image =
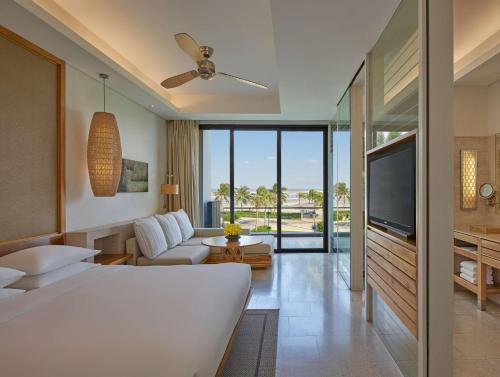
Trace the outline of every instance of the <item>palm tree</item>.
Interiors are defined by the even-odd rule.
[[[342,201],[345,208],[346,202],[346,200],[350,200],[350,191],[345,182],[337,182],[334,186],[333,190],[335,198],[339,201]]]
[[[299,192],[298,195],[299,205],[301,204],[301,200],[307,200],[308,195],[307,194],[306,192]]]
[[[278,187],[277,183],[275,183],[268,193],[268,199],[269,205],[273,208],[271,209],[275,212],[277,211],[278,195]],[[282,187],[282,191],[281,198],[282,203],[286,200],[288,196],[285,191],[286,191],[286,187]],[[268,216],[268,226],[270,219],[269,221],[270,216]]]
[[[226,204],[229,200],[230,194],[230,187],[229,183],[221,183],[218,190],[214,193],[215,199],[219,204],[219,210],[221,214],[221,217],[223,214],[223,203],[226,202]]]
[[[255,228],[257,228],[258,220],[258,214],[259,202],[257,196],[258,195],[252,194],[251,193],[249,201],[255,208],[256,215],[255,218]]]
[[[314,227],[316,224],[316,207],[318,207],[322,208],[323,204],[323,193],[315,190],[311,190],[313,191],[311,194],[311,199],[313,203],[314,207],[313,214],[313,219]]]
[[[269,206],[271,203],[271,196],[265,186],[259,186],[256,191],[256,196],[258,197],[258,201],[260,205],[260,206],[265,208]],[[265,224],[266,216],[266,211],[264,211],[264,216],[265,216],[264,220],[264,224]]]
[[[313,203],[315,198],[316,197],[318,192],[314,189],[310,189],[307,194],[307,198],[309,203]]]
[[[251,204],[255,207],[256,215],[255,228],[259,227],[258,226],[259,209],[264,206],[264,203],[265,199],[262,195],[261,191],[259,196],[259,192],[256,193],[251,195],[249,200]]]
[[[282,187],[281,190],[281,200],[282,204],[287,202],[288,197],[287,189],[286,187]]]
[[[278,191],[278,187],[277,183],[275,183],[270,191],[271,197],[271,203],[276,205],[277,203]],[[284,203],[287,201],[288,197],[287,189],[286,187],[282,187],[281,190],[281,202]]]
[[[249,187],[245,186],[241,186],[236,190],[235,197],[237,203],[240,203],[240,207],[243,208],[243,205],[246,205],[249,201],[251,197],[251,195]]]
[[[230,192],[230,187],[229,183],[221,183],[218,190],[215,193],[215,200],[222,202],[226,202],[229,200]]]

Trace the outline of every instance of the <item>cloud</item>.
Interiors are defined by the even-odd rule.
[[[242,164],[248,164],[251,162],[247,160],[246,160],[242,162],[244,163]]]
[[[307,159],[306,162],[310,164],[317,164],[319,161],[320,160],[314,159]]]
[[[267,156],[266,159],[269,160],[274,160],[277,158],[274,156]]]

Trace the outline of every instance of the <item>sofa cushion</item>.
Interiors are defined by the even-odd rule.
[[[182,234],[181,230],[174,216],[170,214],[166,214],[162,215],[155,215],[155,217],[159,223],[162,229],[168,244],[168,248],[172,248],[178,245],[183,241]]]
[[[150,265],[188,265],[201,264],[209,255],[209,247],[202,245],[195,246],[178,246],[168,250],[152,260],[144,257],[137,257],[137,265],[141,266]]]
[[[198,245],[202,245],[202,240],[203,242],[204,237],[193,237],[183,242],[179,245],[184,246],[189,246]]]
[[[274,236],[270,235],[260,235],[256,237],[258,237],[263,241],[262,243],[254,246],[250,246],[245,248],[244,250],[245,254],[272,254],[274,250],[274,243],[275,239]]]
[[[183,209],[179,209],[178,211],[174,212],[170,212],[170,214],[174,216],[180,228],[182,235],[182,240],[185,241],[194,236],[194,230],[187,214],[186,213]]]
[[[134,221],[134,229],[138,244],[143,255],[149,259],[153,259],[168,249],[167,242],[162,229],[158,221],[152,216],[150,217],[141,219]]]

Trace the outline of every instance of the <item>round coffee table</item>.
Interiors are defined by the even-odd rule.
[[[247,247],[257,245],[263,242],[260,237],[252,236],[242,236],[236,241],[229,241],[223,236],[219,236],[215,237],[207,238],[202,241],[204,245],[221,249],[222,256],[225,262],[235,262],[242,263],[244,256],[244,248]]]

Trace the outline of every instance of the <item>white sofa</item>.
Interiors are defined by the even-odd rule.
[[[194,236],[181,244],[165,251],[159,255],[154,259],[150,259],[144,256],[135,237],[127,240],[126,245],[127,253],[132,255],[132,257],[127,264],[140,266],[161,265],[190,265],[206,263],[216,263],[220,261],[220,254],[221,250],[218,248],[210,248],[202,244],[202,239],[223,235],[223,229],[217,228],[194,228]],[[264,242],[258,245],[245,248],[245,255],[252,266],[261,267],[266,267],[271,264],[271,257],[274,251],[274,237],[271,235],[258,235]],[[253,262],[258,260],[258,263]]]

